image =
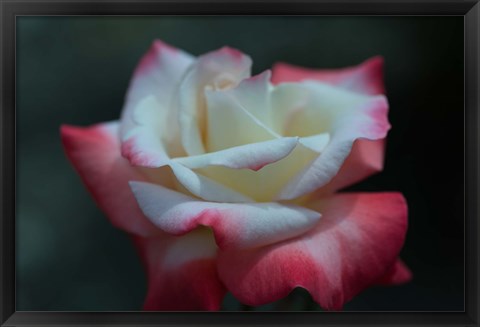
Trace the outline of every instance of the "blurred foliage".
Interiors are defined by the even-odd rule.
[[[60,124],[86,125],[118,119],[130,76],[138,60],[156,37],[196,55],[227,45],[238,48],[253,58],[253,73],[259,73],[278,61],[315,68],[338,68],[357,64],[374,55],[382,55],[385,59],[386,88],[391,108],[389,116],[393,127],[389,134],[385,171],[356,186],[350,190],[403,192],[409,204],[409,229],[402,257],[414,272],[414,281],[404,286],[383,288],[375,287],[364,292],[345,306],[345,310],[463,310],[463,17],[375,17],[320,16],[316,17],[208,17],[203,16],[113,17],[22,17],[17,18],[17,310],[140,310],[146,290],[146,280],[139,260],[127,235],[112,227],[94,203],[64,155],[59,138]],[[297,289],[287,300],[289,308],[295,310],[319,310],[305,291]],[[245,309],[229,294],[222,307],[227,310]],[[260,307],[255,310],[286,309],[283,302]]]

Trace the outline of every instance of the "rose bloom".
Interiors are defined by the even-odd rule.
[[[361,180],[383,168],[385,138],[390,127],[387,116],[388,104],[384,95],[382,59],[376,56],[355,67],[332,70],[312,70],[279,63],[270,71],[251,77],[251,59],[240,51],[227,47],[196,57],[156,40],[139,63],[130,82],[120,120],[86,127],[61,126],[61,136],[67,155],[101,208],[115,226],[131,234],[145,266],[148,277],[148,290],[144,305],[144,310],[218,310],[227,291],[244,304],[258,306],[284,298],[296,287],[305,288],[322,308],[336,311],[363,289],[377,284],[392,285],[408,281],[412,274],[397,256],[403,245],[407,226],[407,206],[400,193],[334,193],[338,190]]]

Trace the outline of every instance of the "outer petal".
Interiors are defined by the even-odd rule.
[[[296,236],[310,229],[320,217],[319,213],[302,207],[272,203],[249,203],[239,204],[203,202],[174,191],[153,184],[137,182],[131,182],[131,187],[143,212],[156,225],[165,231],[177,235],[181,235],[188,232],[201,225],[208,226],[213,229],[217,243],[222,249],[233,248],[251,248],[276,242]]]
[[[205,89],[223,89],[235,86],[240,81],[250,75],[251,59],[239,51],[228,47],[224,47],[219,50],[208,53],[198,58],[194,65],[188,70],[181,82],[177,99],[178,116],[180,127],[182,143],[185,150],[188,155],[197,155],[205,152],[204,146],[201,140],[205,141],[206,125],[206,110],[204,93]]]
[[[182,237],[177,237],[166,235],[149,238],[135,237],[134,241],[146,267],[148,279],[148,290],[144,305],[144,310],[167,310],[171,311],[180,310],[219,310],[221,302],[226,292],[224,286],[219,280],[216,270],[215,260],[217,249],[210,231],[204,229],[198,229]]]
[[[394,285],[403,284],[409,282],[412,278],[412,273],[402,260],[397,259],[390,269],[377,283],[381,285]]]
[[[272,83],[277,84],[285,82],[297,82],[305,80],[316,80],[345,88],[352,91],[373,95],[381,94],[385,94],[383,79],[383,59],[380,55],[369,59],[357,66],[340,69],[310,69],[296,66],[284,63],[277,63],[272,69]]]
[[[261,248],[247,251],[221,251],[218,260],[220,278],[235,297],[243,303],[251,305],[260,305],[274,301],[284,297],[294,288],[301,287],[308,290],[316,302],[326,309],[341,309],[344,304],[365,288],[373,284],[386,274],[395,261],[404,241],[407,224],[407,210],[404,198],[398,193],[365,193],[361,194],[338,194],[311,205],[321,212],[323,217],[312,230],[296,238]]]
[[[332,193],[338,190],[354,184],[382,170],[384,163],[385,139],[376,140],[358,139],[354,142],[351,152],[338,172],[329,183],[322,187],[317,191],[315,193],[317,197],[328,193]]]
[[[175,89],[186,70],[194,60],[192,56],[180,50],[174,48],[156,39],[150,49],[140,61],[131,80],[122,114],[121,125],[122,153],[134,165],[150,167],[159,167],[165,164],[168,159],[164,143],[168,136],[172,139],[176,138],[172,135],[166,135],[166,128],[165,123]],[[174,119],[167,124],[177,124]],[[175,129],[178,136],[178,123]]]
[[[380,94],[384,93],[383,68],[383,58],[379,56],[369,59],[357,66],[341,69],[309,69],[295,66],[283,63],[277,63],[273,69],[272,83],[276,84],[286,82],[297,82],[305,80],[315,80],[338,86],[349,90],[371,95]],[[340,170],[331,182],[320,189],[321,194],[329,193],[348,186],[360,181],[377,172],[381,171],[383,167],[385,144],[384,140],[372,141],[359,139],[354,144],[351,152]]]
[[[144,176],[130,166],[127,160],[120,155],[120,145],[118,139],[118,122],[111,122],[85,128],[62,125],[61,134],[63,144],[68,157],[102,210],[107,214],[113,225],[132,233],[144,236],[155,234],[161,232],[141,212],[128,185],[128,181],[132,180],[145,181]]]
[[[132,165],[153,168],[161,167],[167,164],[169,160],[169,156],[163,140],[162,133],[164,126],[166,110],[162,108],[154,96],[150,95],[140,101],[131,116],[134,124],[127,134],[122,135],[123,140],[121,147],[121,152],[124,157],[129,160]]]
[[[293,178],[277,195],[277,199],[293,199],[315,190],[327,184],[338,172],[351,151],[354,143],[358,139],[379,140],[384,138],[390,127],[387,117],[388,105],[385,96],[365,96],[335,88],[323,83],[307,82],[303,85],[285,84],[278,87],[279,93],[284,90],[288,93],[290,89],[305,88],[306,101],[300,108],[292,107],[295,117],[289,129],[299,136],[301,132],[310,134],[316,133],[329,133],[328,144],[324,147],[320,155]],[[283,116],[289,116],[288,110],[279,110],[279,114]]]

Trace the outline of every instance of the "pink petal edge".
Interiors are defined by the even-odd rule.
[[[212,228],[218,246],[223,249],[234,248],[249,248],[261,246],[293,237],[308,231],[321,216],[318,212],[301,207],[276,203],[220,203],[200,201],[185,195],[154,184],[137,182],[131,182],[130,186],[144,214],[157,226],[166,232],[175,235],[183,235],[200,226],[207,226]]]
[[[257,306],[278,300],[286,296],[296,287],[302,287],[309,291],[315,301],[328,310],[340,310],[343,305],[364,289],[373,285],[385,275],[395,261],[403,244],[407,227],[407,209],[404,197],[398,193],[347,193],[335,195],[318,203],[322,218],[312,230],[296,238],[264,247],[247,251],[220,251],[218,261],[219,276],[231,293],[243,303]]]
[[[315,80],[324,82],[358,92],[371,95],[384,94],[385,92],[383,77],[383,71],[384,61],[382,56],[375,56],[356,66],[337,69],[313,69],[302,67],[280,62],[274,65],[272,69],[272,83],[277,84],[287,82],[298,82],[304,80]]]
[[[66,154],[99,206],[106,214],[114,226],[132,233],[144,236],[157,234],[161,231],[151,223],[143,214],[139,208],[128,184],[129,180],[145,181],[144,177],[130,166],[127,160],[120,155],[120,145],[118,139],[118,122],[97,124],[89,127],[76,127],[62,124],[60,131],[62,141]]]

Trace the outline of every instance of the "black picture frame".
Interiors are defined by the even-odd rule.
[[[478,189],[479,151],[479,93],[480,5],[477,0],[401,1],[355,1],[351,0],[323,1],[207,1],[178,0],[174,1],[66,1],[0,0],[1,42],[0,60],[1,64],[0,72],[2,89],[0,93],[1,151],[0,169],[2,185],[0,232],[0,320],[1,326],[51,326],[55,325],[76,326],[109,326],[238,325],[292,325],[315,326],[379,325],[394,325],[398,326],[425,325],[479,326],[479,261]],[[418,15],[463,15],[465,20],[465,263],[465,312],[378,312],[359,313],[355,312],[336,313],[252,312],[243,313],[223,312],[214,313],[108,312],[15,312],[15,70],[15,31],[16,17],[22,15],[197,15],[201,14],[218,15]]]

